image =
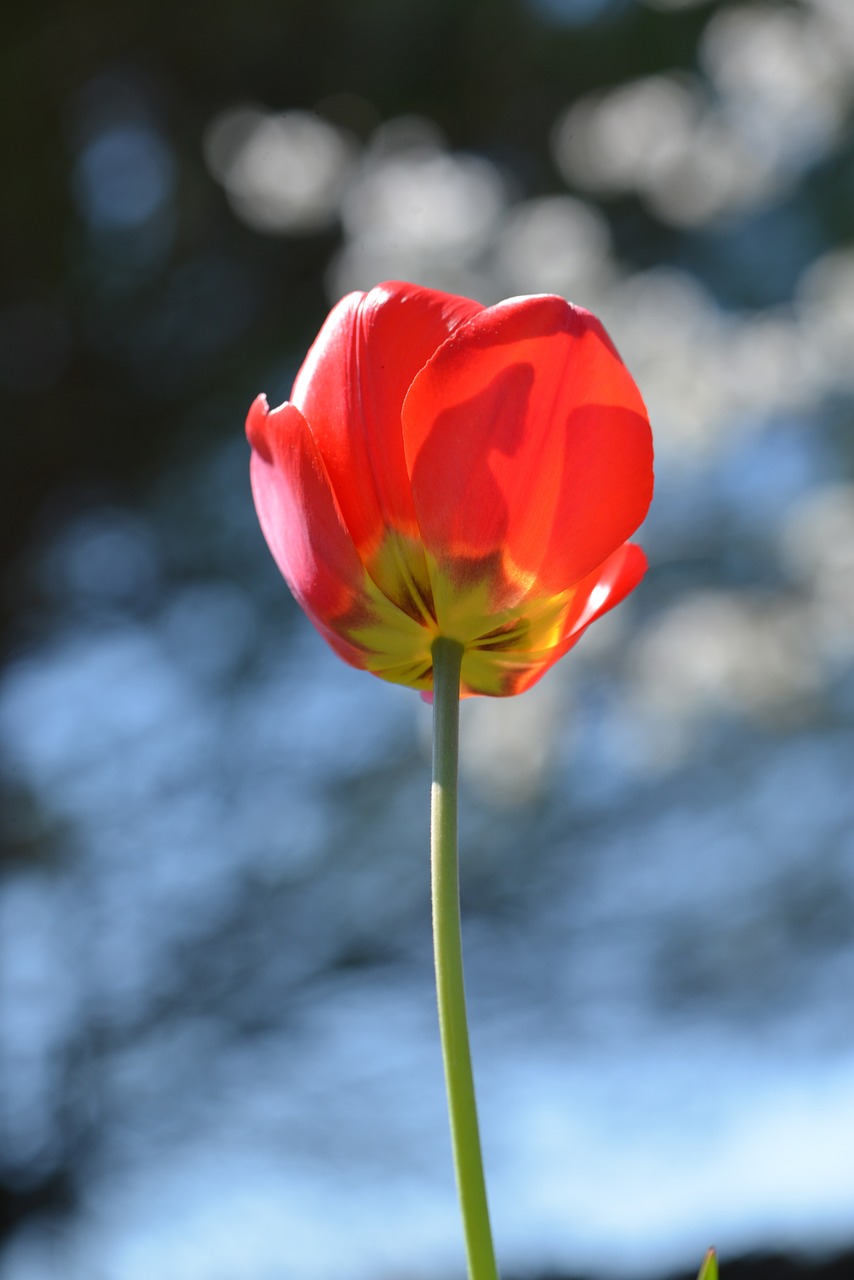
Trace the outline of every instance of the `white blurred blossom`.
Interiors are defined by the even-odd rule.
[[[498,233],[495,254],[495,267],[506,295],[542,292],[555,293],[592,308],[592,297],[614,273],[608,224],[602,213],[592,205],[568,196],[548,196],[523,202],[511,208]]]
[[[353,288],[366,289],[383,279],[400,278],[479,297],[491,291],[488,277],[480,265],[506,207],[505,181],[496,166],[484,157],[448,151],[434,126],[416,119],[395,120],[378,132],[345,194],[342,206],[342,221],[347,239],[330,270],[330,294],[336,297]]]
[[[778,596],[767,598],[727,591],[696,591],[660,614],[634,639],[631,652],[633,702],[646,727],[643,734],[648,762],[667,767],[679,762],[704,727],[722,716],[773,724],[799,722],[812,710],[821,687],[821,662],[811,646],[803,609],[794,597]]]
[[[774,184],[771,168],[761,154],[756,154],[713,106],[699,79],[682,73],[649,76],[581,99],[560,118],[551,137],[556,166],[570,184],[604,194],[636,192],[661,219],[678,226],[697,226],[727,211],[748,205],[766,194]]]
[[[298,235],[324,229],[337,219],[342,193],[355,159],[355,144],[344,131],[308,112],[296,110],[275,115],[247,105],[226,110],[214,118],[205,132],[204,149],[209,170],[223,186],[236,215],[258,232]]]
[[[821,487],[810,492],[791,513],[782,534],[782,549],[785,562],[807,592],[816,646],[832,664],[851,661],[854,656],[854,485],[839,483]]]
[[[700,57],[719,96],[729,126],[746,139],[755,155],[768,158],[779,169],[798,168],[825,153],[840,139],[852,93],[852,64],[849,52],[836,39],[832,25],[795,6],[762,4],[738,6],[721,10],[710,19],[701,40]]]

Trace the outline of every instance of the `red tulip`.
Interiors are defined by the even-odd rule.
[[[641,549],[625,541],[645,517],[652,495],[652,440],[646,412],[638,390],[597,318],[553,295],[514,298],[487,309],[470,300],[406,284],[390,283],[347,296],[332,310],[296,378],[291,400],[271,411],[262,395],[251,406],[247,422],[254,501],[266,540],[295,597],[323,636],[346,661],[393,682],[428,691],[432,688],[432,645],[439,634],[463,643],[462,694],[509,695],[528,689],[576,642],[591,622],[616,604],[641,580],[647,564]]]

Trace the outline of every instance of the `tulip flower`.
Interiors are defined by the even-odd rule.
[[[393,682],[432,692],[434,642],[442,636],[462,645],[461,693],[499,696],[523,692],[573,646],[590,623],[617,604],[641,579],[647,565],[642,550],[626,541],[647,513],[652,493],[652,443],[641,395],[597,318],[555,296],[519,297],[491,306],[407,284],[391,283],[345,297],[330,313],[296,378],[290,400],[271,411],[262,395],[252,404],[247,421],[254,498],[263,533],[291,591],[322,635],[347,662]]]
[[[647,566],[642,550],[627,541],[647,513],[652,493],[652,437],[641,396],[598,319],[554,296],[519,297],[488,308],[466,299],[397,282],[345,297],[330,313],[296,379],[290,401],[271,411],[261,395],[247,417],[253,494],[264,536],[297,601],[336,651],[352,665],[434,697],[431,878],[438,1009],[454,1158],[471,1280],[497,1280],[481,1153],[464,997],[458,882],[457,821],[459,695],[510,695],[532,686],[578,639],[591,622],[619,602],[638,583]]]

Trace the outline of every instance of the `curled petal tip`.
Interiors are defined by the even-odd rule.
[[[266,439],[266,426],[270,411],[266,395],[262,392],[254,400],[249,410],[246,421],[246,435],[251,447],[268,463],[272,462],[272,456],[269,445]]]

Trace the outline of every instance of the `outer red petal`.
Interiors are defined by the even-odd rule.
[[[393,281],[376,287],[366,294],[349,294],[331,311],[295,381],[291,399],[309,423],[345,524],[364,562],[369,565],[388,527],[415,540],[419,535],[402,441],[401,414],[404,397],[414,377],[454,329],[483,309],[480,304],[462,298]],[[394,597],[394,565],[370,566],[380,585]]]
[[[404,444],[418,520],[426,549],[445,567],[458,557],[477,558],[500,552],[516,580],[517,599],[529,589],[560,591],[583,579],[619,547],[644,519],[652,494],[652,442],[646,411],[638,391],[598,319],[556,297],[543,296],[511,300],[482,311],[457,329],[414,378],[403,408]]]
[[[562,640],[549,653],[545,654],[524,673],[514,685],[512,692],[521,693],[533,685],[576,644],[591,623],[616,606],[638,585],[647,570],[647,559],[642,549],[635,544],[626,543],[615,552],[601,565],[577,585],[571,608],[564,623]]]
[[[299,604],[336,651],[354,666],[365,666],[361,652],[338,633],[335,626],[358,607],[365,578],[364,568],[341,517],[326,471],[305,419],[295,406],[287,402],[271,412],[263,395],[252,404],[247,421],[247,435],[253,448],[250,466],[252,492],[262,531],[276,562]]]

